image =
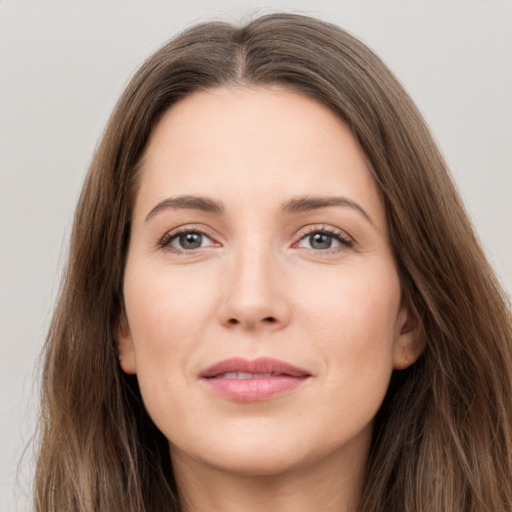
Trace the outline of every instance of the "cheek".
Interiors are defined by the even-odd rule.
[[[182,416],[184,412],[190,413],[192,407],[186,391],[193,378],[189,370],[191,358],[201,344],[207,324],[215,313],[214,301],[215,283],[212,279],[203,279],[200,275],[183,277],[180,273],[159,266],[145,272],[133,271],[127,266],[124,289],[127,315],[135,353],[137,379],[145,406],[152,419],[168,438],[172,437],[173,431],[169,431],[170,426],[176,425],[176,415]]]
[[[215,283],[210,279],[202,279],[200,275],[181,277],[179,273],[171,273],[169,269],[156,267],[145,273],[132,272],[127,268],[124,290],[127,314],[135,352],[138,379],[140,384],[152,379],[157,375],[164,380],[171,374],[182,373],[189,355],[200,342],[205,328],[215,311],[214,304]]]
[[[299,313],[298,317],[308,318],[313,327],[322,333],[321,339],[330,339],[334,342],[341,339],[354,344],[354,348],[368,344],[379,345],[382,338],[393,334],[400,303],[400,285],[394,268],[383,264],[373,270],[369,265],[362,269],[350,267],[338,272],[333,272],[326,276],[318,276],[310,282],[305,279],[301,290],[297,291]]]
[[[334,390],[352,388],[355,402],[357,397],[370,396],[376,393],[382,397],[387,388],[393,365],[393,352],[396,335],[396,322],[400,301],[400,287],[398,278],[392,268],[385,268],[372,272],[348,272],[335,279],[323,280],[326,284],[321,288],[310,288],[309,294],[303,294],[300,317],[304,320],[301,328],[308,332],[309,338],[314,337],[325,367],[328,385]]]

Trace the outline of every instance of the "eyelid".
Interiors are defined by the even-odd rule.
[[[177,254],[191,254],[205,248],[204,246],[196,249],[186,250],[182,250],[171,245],[171,241],[181,235],[188,233],[197,233],[208,238],[213,243],[209,246],[220,247],[221,245],[214,237],[211,233],[208,232],[209,230],[194,224],[188,224],[174,228],[165,233],[158,243],[159,248],[161,248]]]
[[[221,247],[222,245],[211,232],[211,230],[196,224],[186,224],[172,229],[166,232],[160,239],[158,243],[158,247],[177,254],[191,254],[207,247],[196,248],[198,249],[182,250],[170,245],[171,241],[183,234],[188,233],[198,233],[208,238],[212,243],[209,247]],[[340,242],[341,246],[323,250],[315,249],[310,250],[327,254],[331,252],[335,252],[352,247],[354,243],[353,238],[344,231],[335,227],[323,224],[315,224],[301,228],[296,236],[292,246],[296,248],[301,240],[314,233],[322,233],[331,236]]]
[[[300,241],[314,233],[322,233],[331,236],[339,241],[342,247],[322,250],[311,249],[316,252],[320,252],[328,254],[330,252],[336,252],[344,249],[351,248],[354,244],[353,238],[344,231],[338,228],[337,228],[323,224],[317,224],[304,227],[299,231],[297,240],[292,245],[292,247],[297,247],[297,245]]]

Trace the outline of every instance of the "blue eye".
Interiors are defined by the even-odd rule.
[[[188,233],[182,234],[178,236],[171,241],[171,245],[175,246],[178,245],[180,249],[191,250],[196,249],[201,247],[203,243],[203,234],[194,232],[190,232]]]
[[[204,233],[194,230],[190,230],[168,235],[160,242],[163,247],[168,247],[177,251],[177,252],[184,251],[191,251],[205,247],[214,245],[214,242]]]
[[[298,247],[307,248],[320,251],[342,247],[352,247],[352,242],[339,233],[334,233],[324,230],[316,230],[302,237],[297,244]]]

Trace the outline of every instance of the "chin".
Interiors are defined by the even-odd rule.
[[[292,471],[304,462],[305,457],[300,447],[305,445],[302,440],[292,436],[283,436],[281,432],[269,432],[262,428],[259,433],[237,432],[225,432],[222,438],[218,435],[209,436],[205,435],[194,437],[201,440],[190,445],[186,439],[184,443],[170,443],[171,458],[185,462],[186,460],[224,472],[244,476],[274,476]]]
[[[371,423],[358,432],[347,432],[346,436],[341,435],[340,430],[330,433],[312,427],[306,430],[296,429],[267,428],[260,424],[257,432],[244,429],[227,432],[221,437],[215,433],[211,436],[194,436],[202,441],[189,446],[187,442],[183,445],[171,448],[171,455],[184,460],[193,460],[201,465],[234,475],[251,477],[258,476],[276,476],[290,474],[323,462],[329,465],[336,460],[350,458],[356,453],[366,452],[371,438]]]
[[[284,447],[279,447],[266,443],[266,446],[260,446],[253,441],[252,445],[246,448],[234,447],[230,447],[236,449],[230,449],[219,451],[208,462],[223,471],[241,476],[275,476],[290,472],[302,466],[304,462],[304,458],[298,453],[296,448],[291,450]]]

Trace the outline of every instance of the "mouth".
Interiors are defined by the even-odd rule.
[[[310,378],[311,374],[307,371],[285,362],[271,358],[260,358],[251,361],[240,358],[231,358],[219,362],[203,370],[199,375],[200,379],[215,393],[232,400],[242,402],[251,402],[267,400],[296,389]]]

